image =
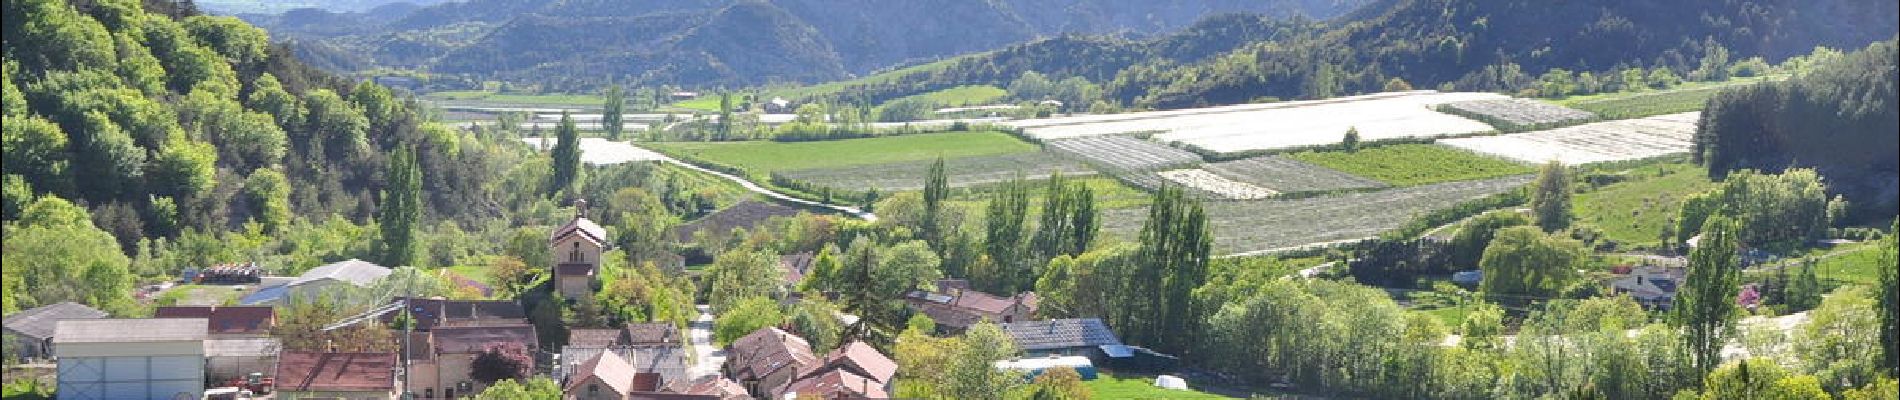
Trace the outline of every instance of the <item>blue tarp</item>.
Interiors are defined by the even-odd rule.
[[[1134,349],[1129,346],[1123,345],[1103,345],[1098,346],[1107,357],[1114,358],[1122,358],[1133,357],[1135,353]]]

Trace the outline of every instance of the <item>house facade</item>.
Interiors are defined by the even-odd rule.
[[[569,299],[575,299],[592,294],[601,263],[601,256],[609,244],[605,229],[596,223],[584,217],[586,200],[575,200],[576,214],[572,220],[552,231],[549,238],[551,274],[554,278],[557,292]]]

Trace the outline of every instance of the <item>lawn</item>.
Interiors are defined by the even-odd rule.
[[[1105,372],[1100,372],[1097,379],[1093,380],[1083,381],[1083,385],[1089,389],[1094,398],[1111,399],[1228,399],[1232,397],[1192,390],[1172,390],[1153,386],[1153,376],[1139,376],[1117,377]],[[1194,382],[1189,382],[1190,388],[1194,387]]]
[[[1683,199],[1690,195],[1710,190],[1714,185],[1699,166],[1683,163],[1671,163],[1645,166],[1619,172],[1629,180],[1575,195],[1574,210],[1577,222],[1593,226],[1602,232],[1603,238],[1618,242],[1624,246],[1653,247],[1661,244],[1660,235],[1677,215]]]
[[[1620,92],[1571,97],[1549,101],[1556,104],[1592,112],[1607,120],[1636,118],[1701,110],[1707,100],[1720,90],[1734,86],[1750,84],[1770,79],[1781,79],[1786,76],[1770,76],[1733,79],[1719,82],[1692,82],[1670,89],[1635,92]]]
[[[1816,265],[1816,275],[1826,281],[1836,284],[1848,284],[1877,285],[1880,256],[1880,242],[1872,242],[1846,245],[1823,256]]]
[[[644,143],[648,147],[674,156],[701,160],[739,168],[756,177],[763,177],[771,172],[821,168],[829,168],[933,159],[937,157],[951,158],[1036,152],[1036,146],[1000,132],[954,132],[824,141],[794,142],[759,141],[729,142],[660,142]]]
[[[1334,151],[1293,153],[1289,158],[1398,186],[1413,186],[1447,182],[1473,180],[1532,173],[1534,169],[1529,166],[1512,161],[1443,146],[1424,144],[1400,144],[1362,149],[1355,152]]]
[[[1430,309],[1424,309],[1412,311],[1419,313],[1438,319],[1446,327],[1455,329],[1461,325],[1474,306],[1464,305],[1459,306],[1445,307]]]

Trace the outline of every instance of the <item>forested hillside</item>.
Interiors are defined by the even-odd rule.
[[[1131,68],[1105,87],[1109,97],[1126,103],[1168,107],[1242,102],[1259,97],[1321,98],[1343,93],[1378,91],[1395,77],[1415,87],[1431,88],[1450,83],[1460,90],[1521,90],[1546,71],[1592,72],[1598,77],[1618,76],[1635,68],[1666,69],[1678,76],[1686,76],[1711,61],[1763,57],[1772,61],[1807,52],[1815,46],[1856,47],[1892,36],[1900,22],[1900,5],[1886,1],[1700,0],[1657,2],[1558,2],[1511,0],[1392,0],[1365,7],[1337,22],[1333,29],[1303,37],[1258,43],[1205,62],[1182,66],[1160,61]]]
[[[839,79],[900,64],[998,48],[1012,43],[1065,34],[1112,34],[1144,37],[1178,30],[1208,16],[1229,13],[1329,18],[1349,11],[1368,0],[1288,0],[1262,1],[1198,0],[1181,2],[1095,1],[995,1],[935,0],[895,2],[798,0],[765,2],[748,0],[529,1],[474,0],[427,7],[400,16],[301,10],[278,15],[244,15],[249,20],[295,42],[296,50],[327,68],[353,70],[387,67],[545,84],[560,88],[597,86],[607,79],[644,84],[670,84],[696,87],[753,85],[778,82],[813,82]],[[587,76],[565,76],[583,70]]]
[[[1741,168],[1774,171],[1797,167],[1814,168],[1828,179],[1829,187],[1849,200],[1856,221],[1875,224],[1893,215],[1900,192],[1900,112],[1900,98],[1897,94],[1896,42],[1889,40],[1846,55],[1835,53],[1827,60],[1819,60],[1814,70],[1788,81],[1758,84],[1724,92],[1711,99],[1699,125],[1695,154],[1718,178]]]
[[[429,122],[413,103],[374,83],[352,83],[301,64],[284,48],[272,46],[265,32],[231,17],[203,16],[169,1],[89,0],[83,7],[60,0],[7,0],[4,4],[4,189],[0,204],[6,224],[5,309],[10,311],[60,301],[79,301],[119,313],[128,311],[131,282],[173,275],[181,269],[245,259],[262,260],[276,273],[295,273],[322,263],[357,257],[394,265],[450,265],[466,255],[466,242],[497,248],[517,224],[544,225],[555,206],[550,198],[580,184],[549,181],[549,161],[493,130],[468,132]],[[669,176],[645,170],[602,179],[616,190]],[[439,238],[423,249],[417,234]]]

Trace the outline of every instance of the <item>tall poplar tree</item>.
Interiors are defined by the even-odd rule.
[[[580,155],[578,131],[572,118],[568,113],[564,111],[556,130],[557,142],[551,152],[554,171],[548,193],[549,197],[557,195],[575,183],[579,173]]]
[[[989,258],[994,273],[987,283],[990,288],[1006,293],[1012,293],[1026,282],[1032,283],[1035,278],[1026,266],[1024,254],[1024,225],[1028,204],[1027,185],[1019,178],[1005,184],[998,196],[990,201],[986,210],[985,253]]]
[[[422,197],[421,188],[421,172],[413,150],[401,147],[392,153],[389,167],[386,171],[387,182],[378,211],[378,220],[381,233],[379,244],[382,248],[379,261],[385,266],[392,267],[415,264],[418,259],[420,246],[417,242],[416,234],[417,226],[420,222]]]
[[[616,141],[621,140],[624,128],[623,117],[625,106],[625,98],[623,90],[619,85],[613,85],[608,89],[603,107],[602,124],[607,139]]]
[[[1205,212],[1199,202],[1188,199],[1178,187],[1166,186],[1156,193],[1141,234],[1132,273],[1126,282],[1124,295],[1131,299],[1116,310],[1122,314],[1118,320],[1131,342],[1147,344],[1161,351],[1178,354],[1193,347],[1188,338],[1178,332],[1198,332],[1202,319],[1193,303],[1192,291],[1205,283],[1211,250],[1211,237],[1207,228]]]
[[[920,231],[922,237],[942,259],[945,255],[946,242],[942,228],[943,201],[948,197],[948,191],[944,160],[940,155],[929,167],[923,190],[923,212]]]
[[[1737,317],[1736,297],[1740,280],[1739,256],[1737,250],[1736,226],[1731,219],[1721,216],[1709,217],[1702,230],[1703,235],[1696,248],[1690,254],[1688,271],[1683,280],[1684,284],[1672,305],[1675,313],[1673,323],[1686,329],[1682,337],[1690,351],[1691,363],[1701,375],[1705,375],[1721,362],[1720,352]]]
[[[1572,219],[1571,203],[1572,189],[1571,179],[1565,165],[1560,162],[1553,160],[1542,167],[1536,180],[1531,202],[1536,224],[1546,232],[1555,232],[1569,227]]]

